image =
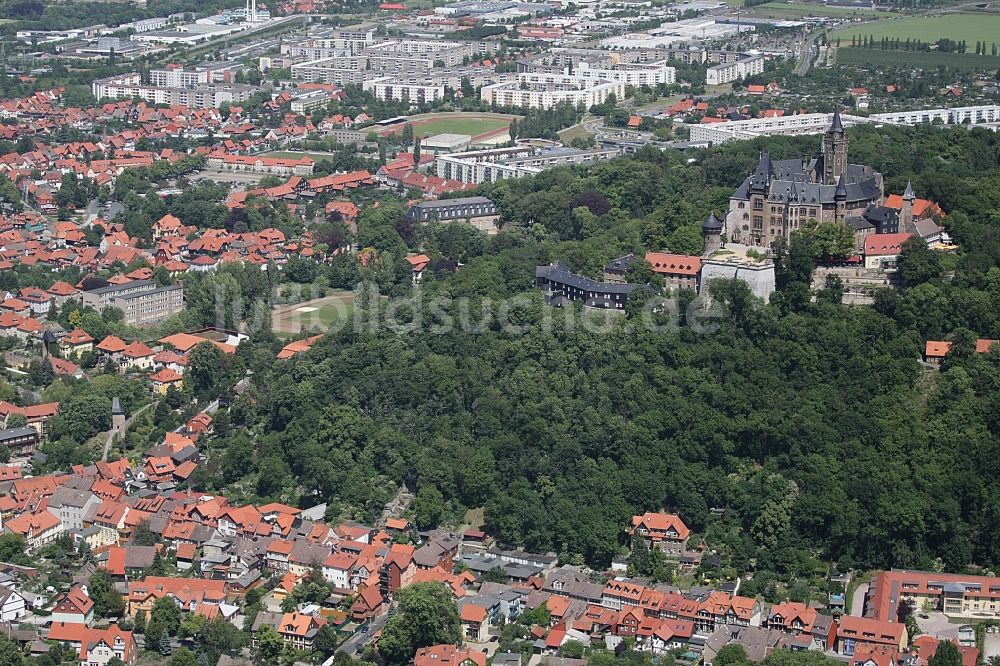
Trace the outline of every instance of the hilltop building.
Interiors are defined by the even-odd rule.
[[[813,159],[772,160],[767,152],[761,155],[757,168],[732,195],[725,226],[731,240],[748,245],[769,246],[778,238],[788,238],[792,232],[809,220],[847,223],[848,218],[860,218],[870,206],[880,206],[884,200],[883,176],[868,166],[848,163],[848,139],[838,111],[823,138],[822,155]]]

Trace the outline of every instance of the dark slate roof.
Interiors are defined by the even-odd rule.
[[[38,432],[34,427],[28,426],[19,427],[0,430],[0,441],[7,441],[29,436],[38,437]]]
[[[721,231],[723,227],[722,223],[712,211],[701,227],[703,231]]]
[[[638,258],[635,254],[631,254],[611,260],[605,267],[605,271],[615,273],[624,273],[630,264]]]
[[[834,133],[838,132],[841,133],[845,131],[843,126],[839,109],[836,109],[833,115],[832,122],[829,132]]]
[[[635,284],[607,282],[598,281],[571,273],[566,265],[558,261],[550,265],[536,267],[536,278],[541,277],[557,283],[572,286],[585,291],[628,294],[640,285]]]
[[[774,202],[811,205],[830,204],[835,202],[838,186],[807,182],[789,181],[772,181],[767,200]],[[859,182],[849,182],[845,184],[847,202],[858,202],[877,199],[879,194],[878,185],[874,178]]]
[[[879,225],[898,218],[898,210],[889,207],[870,205],[866,209],[863,214],[863,218],[875,225]]]
[[[864,217],[850,216],[845,221],[848,227],[855,231],[861,231],[875,228],[873,224],[866,220]]]

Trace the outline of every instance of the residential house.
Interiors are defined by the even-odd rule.
[[[369,585],[357,597],[350,610],[353,621],[358,622],[363,622],[376,616],[381,614],[384,601],[380,589],[378,585]]]
[[[4,586],[0,586],[0,622],[14,622],[27,614],[26,602],[24,596],[18,591],[9,587]]]
[[[139,648],[132,631],[123,631],[117,624],[112,624],[109,628],[101,630],[89,630],[80,648],[80,662],[85,666],[107,666],[115,657],[127,666],[134,666],[138,660]]]
[[[35,551],[54,541],[64,533],[64,528],[59,519],[47,511],[42,511],[35,513],[23,513],[5,522],[4,527],[7,531],[19,534],[25,539],[29,551]]]
[[[487,655],[481,651],[470,648],[459,648],[452,644],[441,644],[418,649],[414,657],[413,666],[487,666]]]
[[[86,588],[78,585],[73,587],[59,598],[53,608],[51,617],[53,622],[73,623],[88,626],[93,623],[95,602],[87,595]]]
[[[92,351],[94,347],[94,338],[88,334],[85,330],[77,328],[62,337],[59,341],[60,350],[64,356],[79,356],[85,353]]]
[[[460,620],[464,637],[473,641],[482,642],[486,641],[488,637],[488,616],[487,609],[483,606],[472,603],[465,603],[460,610]]]
[[[634,539],[637,535],[644,540],[649,548],[658,548],[666,554],[679,557],[685,551],[690,531],[681,518],[674,514],[648,512],[640,516],[633,516],[631,528],[628,532]]]
[[[70,487],[62,486],[55,491],[47,502],[47,511],[56,516],[62,524],[65,530],[81,530],[84,526],[84,517],[90,511],[94,510],[101,502],[97,495],[88,490],[78,490]]]

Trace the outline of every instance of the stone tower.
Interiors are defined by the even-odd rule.
[[[702,226],[702,233],[704,241],[704,252],[703,256],[709,256],[717,250],[721,248],[723,244],[722,240],[723,224],[712,212]]]
[[[913,208],[916,197],[913,191],[912,184],[908,181],[906,188],[902,197],[903,201],[900,214],[899,227],[899,232],[908,232],[913,222]]]
[[[845,175],[841,174],[837,182],[834,198],[836,208],[835,217],[837,222],[846,223],[846,202],[847,198],[846,179]]]
[[[836,185],[842,175],[847,175],[847,165],[848,139],[841,120],[839,110],[835,110],[832,122],[823,139],[823,166],[822,183],[828,185]]]
[[[124,409],[118,396],[112,398],[112,429],[115,431],[120,431],[125,424],[126,418]]]

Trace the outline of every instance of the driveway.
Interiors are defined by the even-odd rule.
[[[850,615],[860,617],[864,616],[864,604],[869,588],[869,583],[861,583],[855,590],[853,594],[850,612]]]

